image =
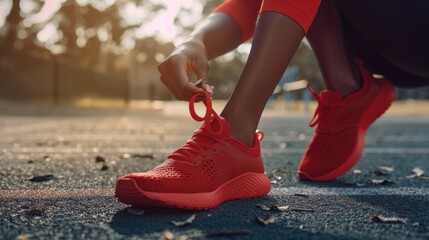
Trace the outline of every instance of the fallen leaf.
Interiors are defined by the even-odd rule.
[[[354,186],[361,187],[367,185],[363,183],[349,182],[341,182],[341,184],[349,186]]]
[[[279,173],[289,173],[289,170],[283,169],[275,169],[271,171],[272,176],[276,179],[278,180],[282,179],[282,177],[276,174]]]
[[[272,209],[280,211],[283,211],[281,212],[288,210],[290,207],[286,205],[287,206],[280,206],[276,205],[272,207]]]
[[[163,232],[161,238],[159,239],[164,240],[187,240],[191,237],[190,236],[186,235],[181,235],[176,237],[173,233],[167,230]]]
[[[415,178],[417,177],[424,178],[426,177],[422,175],[424,175],[424,171],[420,168],[418,167],[414,167],[412,170],[413,174],[410,175],[405,178]]]
[[[125,153],[121,155],[121,158],[128,159],[132,156],[131,155],[127,153]]]
[[[135,215],[143,215],[145,213],[145,209],[133,207],[129,207],[125,209],[128,211],[126,212],[128,212]]]
[[[95,160],[97,163],[101,162],[105,163],[103,162],[106,162],[105,158],[101,156],[97,156],[96,155]]]
[[[221,231],[217,232],[199,233],[191,234],[190,237],[193,238],[200,238],[217,237],[228,237],[243,236],[250,235],[251,233],[251,231],[247,230],[239,230],[237,231]]]
[[[416,177],[420,177],[424,175],[424,171],[420,168],[418,167],[414,167],[416,168],[413,168],[412,172],[414,173]]]
[[[31,215],[40,216],[44,214],[45,212],[45,208],[42,206],[34,206],[32,207],[25,212],[26,215]]]
[[[267,225],[275,222],[275,217],[272,215],[267,215],[267,216],[263,218],[257,217],[258,222],[266,226]]]
[[[34,161],[32,160],[28,160],[27,163],[30,164],[34,163]]]
[[[163,231],[162,235],[162,239],[170,240],[174,240],[175,236],[174,235],[171,231],[166,230],[164,231]]]
[[[26,240],[30,239],[32,235],[30,234],[20,234],[22,235],[18,235],[15,239],[16,240]]]
[[[190,224],[195,220],[196,216],[196,214],[191,215],[188,219],[187,219],[184,221],[174,221],[176,220],[171,221],[172,224],[178,227],[184,226]]]
[[[370,181],[374,184],[379,185],[390,185],[395,183],[389,180],[383,179],[373,179]]]
[[[278,183],[277,180],[271,180],[270,182],[273,184],[277,184]]]
[[[355,174],[360,174],[363,172],[361,170],[357,169],[356,169],[352,172]]]
[[[151,159],[155,159],[154,155],[152,154],[134,154],[133,153],[132,158],[144,158],[142,159],[146,158]]]
[[[374,216],[372,218],[373,223],[374,222],[378,222],[395,223],[400,223],[405,224],[407,220],[408,219],[393,217],[385,217],[378,215]]]
[[[293,195],[295,195],[296,196],[309,198],[309,195],[297,193]]]
[[[385,166],[378,166],[378,169],[383,171],[388,172],[390,173],[394,171],[394,168],[393,167]]]
[[[104,163],[102,167],[101,167],[100,171],[104,171],[108,170],[109,166],[105,164]]]
[[[271,208],[263,204],[259,204],[255,206],[259,207],[264,210],[267,211],[271,210]]]
[[[50,174],[48,175],[35,176],[32,178],[28,179],[28,181],[35,182],[41,182],[48,181],[52,180],[57,179],[54,175]]]

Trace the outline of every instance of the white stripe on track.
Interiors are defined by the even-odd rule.
[[[324,187],[312,187],[308,188],[292,187],[287,188],[273,188],[269,195],[283,195],[304,194],[310,196],[315,196],[319,195],[328,196],[336,196],[338,195],[353,196],[361,195],[366,196],[377,196],[389,195],[416,196],[416,195],[423,196],[429,196],[429,188],[403,187],[343,187],[345,188],[335,187],[330,188]]]

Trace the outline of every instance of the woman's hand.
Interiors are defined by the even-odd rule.
[[[195,91],[201,91],[205,90],[212,93],[212,88],[208,83],[208,59],[206,47],[201,39],[194,36],[190,36],[169,55],[158,67],[158,69],[161,74],[161,80],[179,101],[180,100],[188,101]],[[198,80],[203,79],[203,81],[197,86],[190,82],[188,76],[189,73],[195,73]]]

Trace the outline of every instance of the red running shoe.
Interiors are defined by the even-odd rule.
[[[323,91],[319,96],[309,84],[310,90],[318,102],[318,106],[309,127],[317,126],[312,138],[298,168],[298,177],[303,180],[322,181],[327,181],[335,179],[348,171],[356,164],[360,157],[363,150],[366,131],[372,123],[386,111],[394,100],[396,95],[393,85],[388,81],[384,79],[377,79],[364,69],[361,61],[357,60],[363,81],[363,86],[358,92],[354,93],[343,99],[338,92],[330,90]]]
[[[152,170],[144,173],[131,173],[120,178],[116,183],[115,195],[122,203],[138,206],[156,206],[195,209],[208,209],[213,208],[225,201],[258,197],[268,194],[271,188],[270,180],[265,173],[260,151],[260,142],[263,138],[263,131],[256,132],[254,139],[254,146],[250,148],[231,136],[231,129],[226,119],[218,116],[212,108],[210,95],[206,92],[196,92],[190,100],[190,114],[196,121],[204,121],[203,125],[195,131],[191,139],[187,143],[170,155],[166,161]],[[207,108],[205,116],[201,117],[196,114],[194,108],[194,103],[197,98],[202,99]]]

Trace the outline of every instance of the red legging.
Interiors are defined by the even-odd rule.
[[[242,34],[242,41],[244,42],[253,36],[256,20],[259,14],[263,12],[277,12],[286,15],[298,23],[306,33],[310,26],[317,12],[321,0],[227,0],[215,9],[214,12],[223,12],[231,16],[239,24]]]

